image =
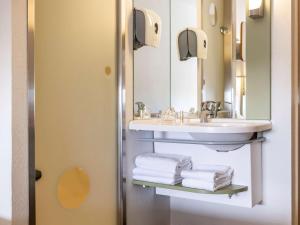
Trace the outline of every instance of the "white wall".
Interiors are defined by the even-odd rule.
[[[134,103],[140,101],[144,102],[149,107],[151,112],[157,112],[161,110],[164,110],[170,106],[170,30],[170,0],[134,0],[134,5],[137,9],[144,8],[150,9],[157,13],[160,17],[162,22],[162,29],[160,45],[156,48],[145,46],[135,51],[134,52]]]
[[[198,15],[197,0],[172,0],[170,5],[171,9],[171,106],[175,107],[176,111],[184,110],[185,111],[189,111],[192,107],[196,109],[198,108],[198,100],[199,100],[197,95],[198,91],[198,75],[197,77],[198,69],[198,63],[197,58],[191,58],[186,61],[179,61],[178,44],[178,40],[177,38],[179,33],[187,28],[197,28],[198,23],[197,19]]]
[[[166,0],[162,1],[154,0],[135,0],[134,4],[136,8],[148,8],[153,10],[161,17],[162,23],[162,35],[159,48],[154,48],[145,46],[134,52],[134,102],[142,101],[149,107],[152,112],[157,112],[160,110],[164,110],[170,106],[175,107],[176,111],[184,110],[189,111],[192,107],[197,108],[198,99],[197,94],[198,90],[197,71],[197,58],[192,58],[186,61],[180,61],[178,55],[177,37],[180,32],[189,27],[192,28],[197,28],[197,0]]]
[[[27,63],[26,58],[27,52],[26,48],[27,22],[27,0],[14,1],[6,0],[1,0],[0,3],[0,93],[0,122],[1,126],[0,133],[0,210],[0,225],[7,225],[11,224],[18,225],[28,225],[28,169],[27,157],[28,155],[27,146],[27,78],[26,74],[27,68]]]
[[[264,200],[263,204],[252,209],[248,209],[218,205],[186,200],[172,199],[171,202],[173,212],[171,217],[172,225],[180,225],[184,224],[195,225],[291,225],[291,0],[278,0],[272,2],[272,103],[272,114],[273,130],[266,135],[267,141],[263,146],[263,196]]]
[[[224,48],[224,37],[220,31],[220,27],[223,26],[225,21],[224,18],[225,11],[224,2],[219,0],[202,0],[202,23],[203,29],[206,33],[208,38],[208,52],[207,59],[203,60],[203,74],[204,84],[202,94],[203,92],[203,101],[215,101],[224,102],[224,87],[225,69]],[[209,13],[208,9],[211,3],[214,3],[216,7],[217,16],[216,25],[211,27]]]
[[[12,216],[12,193],[11,189],[12,183],[11,183],[12,139],[12,127],[11,120],[12,104],[11,100],[12,96],[12,82],[11,78],[12,70],[12,58],[11,49],[12,45],[11,36],[11,5],[10,1],[0,0],[0,47],[1,51],[0,56],[0,144],[0,200],[0,224],[10,224]]]
[[[242,41],[240,40],[241,30],[241,23],[246,21],[246,0],[237,0],[236,3],[236,12],[235,10],[236,16],[236,23],[235,21],[236,27],[236,39]]]
[[[12,118],[12,104],[11,100],[12,96],[12,54],[11,50],[12,45],[11,26],[11,1],[5,0],[1,0],[0,3],[0,69],[0,141],[0,203],[0,224],[3,225],[10,224],[12,216],[12,193],[11,188],[12,184],[11,180],[12,142],[12,126],[11,122]]]
[[[272,51],[270,43],[271,34],[270,27],[271,19],[273,19],[273,26],[279,27],[277,23],[275,23],[276,15],[282,13],[282,10],[287,9],[288,3],[283,6],[283,9],[279,9],[274,12],[275,18],[270,10],[273,1],[269,0],[264,0],[265,7],[264,12],[264,18],[259,20],[254,20],[247,16],[246,19],[246,40],[248,40],[246,46],[246,111],[246,119],[270,119],[271,115],[271,109],[270,105],[271,99],[271,72],[270,68],[271,60],[270,56]],[[281,27],[283,35],[286,34],[284,31],[285,28]],[[288,18],[284,20],[287,25],[288,21]],[[277,0],[273,8],[278,4]],[[280,32],[279,35],[282,35]],[[260,34],[264,33],[264,35]]]
[[[28,211],[29,213],[28,204],[28,137],[27,126],[28,128],[27,120],[28,116],[27,111],[27,35],[27,0],[19,0],[17,1],[12,1],[12,30],[13,34],[12,41],[13,62],[12,70],[13,74],[12,79],[13,84],[12,108],[13,106],[12,119],[12,164],[12,225],[28,225]]]

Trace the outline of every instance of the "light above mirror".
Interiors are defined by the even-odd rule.
[[[249,16],[252,18],[262,18],[264,15],[264,1],[262,0],[249,0]]]

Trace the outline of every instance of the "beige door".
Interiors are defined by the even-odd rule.
[[[36,184],[36,215],[37,225],[115,225],[117,220],[116,194],[117,188],[117,148],[116,143],[117,87],[115,66],[116,34],[116,1],[92,0],[87,1],[77,0],[35,0],[35,72],[36,94],[36,168],[42,171],[43,176]]]

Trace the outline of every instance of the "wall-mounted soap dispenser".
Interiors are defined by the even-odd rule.
[[[200,29],[188,28],[178,34],[178,47],[180,60],[183,61],[187,60],[192,57],[196,57],[200,59],[206,59],[207,57],[208,42],[207,38],[207,34],[202,30]]]
[[[161,18],[154,11],[147,9],[134,9],[133,27],[134,39],[134,50],[136,50],[144,46],[149,46],[157,48],[159,47],[161,36],[161,26],[162,28]]]

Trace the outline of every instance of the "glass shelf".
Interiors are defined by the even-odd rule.
[[[221,189],[214,192],[201,189],[199,189],[184,187],[180,184],[174,185],[169,185],[157,183],[148,182],[144,181],[134,180],[131,182],[135,185],[141,186],[144,188],[160,188],[174,190],[187,192],[194,193],[203,194],[222,195],[227,195],[231,198],[234,194],[237,194],[241,192],[245,192],[248,191],[248,187],[247,186],[237,185],[231,185],[227,187]]]

